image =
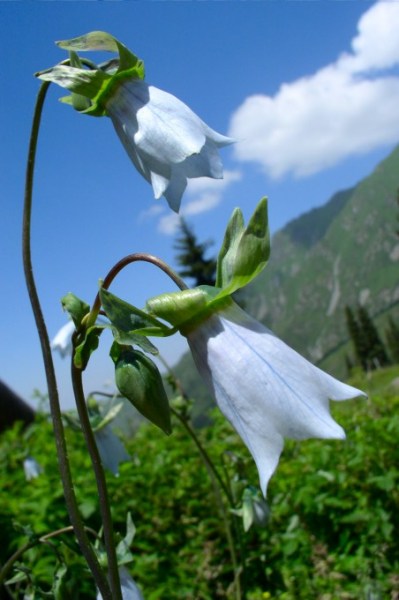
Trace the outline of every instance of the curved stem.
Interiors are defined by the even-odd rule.
[[[32,202],[34,171],[37,143],[43,106],[47,91],[50,84],[46,82],[41,85],[37,98],[33,120],[29,146],[26,175],[22,242],[23,263],[27,288],[39,336],[45,369],[56,448],[59,467],[67,510],[82,552],[96,581],[104,600],[112,600],[111,594],[108,583],[86,534],[81,516],[79,512],[76,498],[73,486],[65,438],[56,380],[49,339],[34,279],[31,255],[31,224]]]
[[[121,589],[115,545],[112,519],[105,476],[104,471],[90,422],[85,399],[82,381],[82,371],[74,366],[74,361],[72,356],[71,372],[74,394],[79,417],[82,429],[91,460],[96,480],[97,488],[99,496],[99,504],[101,513],[104,537],[104,543],[108,560],[108,568],[110,585],[112,593],[113,600],[122,600]]]
[[[237,555],[235,549],[233,536],[229,521],[229,516],[220,493],[221,489],[226,496],[230,506],[233,507],[233,499],[230,491],[221,478],[212,460],[200,441],[195,432],[186,419],[182,416],[172,407],[170,407],[171,412],[181,423],[195,444],[206,467],[212,479],[215,483],[214,490],[215,494],[223,520],[230,554],[233,566],[236,594],[237,600],[242,598],[241,584],[240,579],[241,570],[238,565]]]
[[[172,270],[168,264],[158,257],[145,253],[135,253],[126,256],[115,264],[108,273],[105,278],[102,285],[103,289],[108,289],[111,283],[121,270],[131,263],[139,261],[148,262],[155,265],[167,274],[176,284],[181,290],[188,289],[188,287],[182,279]],[[97,294],[90,313],[91,317],[90,324],[95,321],[100,310],[101,304],[99,293]]]

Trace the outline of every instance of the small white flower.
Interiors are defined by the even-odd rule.
[[[178,213],[182,196],[187,184],[187,179],[205,176],[218,179],[223,178],[223,169],[218,149],[234,142],[231,138],[226,137],[209,128],[190,108],[176,97],[138,79],[131,79],[122,83],[106,104],[107,111],[122,142],[130,158],[137,169],[147,181],[151,183],[156,200],[164,195],[172,209]]]
[[[72,353],[72,336],[75,330],[75,326],[73,321],[69,321],[58,331],[56,335],[51,342],[51,349],[54,351],[58,351],[63,358]]]
[[[120,579],[122,596],[123,600],[144,600],[139,588],[125,567],[120,567],[119,570]],[[102,600],[102,595],[98,592],[96,600]]]
[[[34,458],[30,457],[24,458],[23,465],[26,481],[30,481],[37,478],[41,474],[43,470],[41,466],[37,462]]]
[[[329,400],[342,400],[364,395],[358,390],[335,379],[313,365],[288,346],[265,327],[233,303],[219,313],[215,313],[186,335],[197,367],[212,391],[221,410],[236,430],[250,451],[257,465],[262,492],[265,496],[269,480],[276,468],[283,446],[284,437],[300,440],[315,437],[320,438],[345,439],[345,432],[332,418],[329,411]]]
[[[130,457],[119,437],[114,433],[110,424],[107,424],[99,430],[94,430],[94,434],[101,460],[104,466],[116,476],[119,476],[119,464],[130,460]]]

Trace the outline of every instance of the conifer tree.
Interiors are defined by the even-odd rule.
[[[346,306],[345,310],[347,327],[350,338],[354,346],[356,358],[364,371],[371,370],[388,365],[390,361],[383,342],[380,337],[378,331],[373,322],[366,308],[362,306],[357,307],[356,316],[350,306]]]
[[[366,341],[367,347],[366,355],[367,359],[367,367],[370,369],[381,367],[388,365],[390,362],[383,342],[379,335],[378,331],[371,318],[367,310],[364,306],[358,306],[358,321],[363,335]]]
[[[213,258],[205,258],[205,254],[212,242],[199,243],[193,230],[182,217],[180,220],[180,235],[175,242],[174,247],[177,251],[176,258],[178,265],[182,267],[178,272],[182,277],[187,277],[193,279],[195,286],[202,285],[214,285],[216,277],[216,260]]]
[[[389,317],[388,322],[388,326],[386,330],[386,339],[389,353],[393,362],[399,363],[399,325],[394,321],[392,317]]]
[[[345,307],[345,312],[347,328],[349,335],[354,347],[356,359],[360,363],[361,367],[365,370],[367,369],[367,344],[364,336],[361,330],[360,325],[357,319],[354,314],[353,310],[348,306]]]

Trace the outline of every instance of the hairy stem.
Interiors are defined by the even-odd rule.
[[[112,519],[106,481],[104,471],[90,422],[85,399],[82,382],[82,372],[74,364],[73,356],[72,358],[71,373],[74,393],[77,408],[82,429],[91,460],[96,481],[99,498],[99,503],[102,520],[104,539],[104,543],[108,560],[108,565],[109,579],[113,600],[122,600],[118,566],[115,545]]]
[[[49,339],[34,279],[31,255],[31,225],[32,203],[34,172],[37,144],[42,111],[49,83],[45,82],[41,86],[37,98],[34,114],[29,146],[26,175],[23,221],[23,234],[22,249],[24,270],[27,288],[39,336],[45,369],[58,462],[68,514],[81,550],[87,562],[104,600],[113,600],[108,583],[86,534],[81,516],[79,512],[73,485],[66,443],[56,380]]]

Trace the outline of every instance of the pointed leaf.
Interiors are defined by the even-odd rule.
[[[81,370],[85,369],[88,363],[90,357],[93,352],[97,349],[99,342],[99,337],[104,330],[104,326],[96,326],[89,327],[85,332],[84,338],[82,342],[76,347],[74,357],[74,363],[77,368]]]
[[[115,329],[114,336],[119,338],[120,344],[133,343],[137,342],[126,342],[130,338],[131,334],[138,335],[138,331],[142,335],[156,335],[161,336],[166,335],[170,335],[170,329],[165,325],[152,316],[119,298],[104,288],[100,288],[100,297],[102,305],[107,316]]]
[[[270,254],[270,245],[267,212],[267,199],[263,198],[257,206],[246,228],[242,228],[242,216],[240,211],[234,212],[228,226],[222,248],[218,258],[218,268],[217,283],[224,289],[220,296],[230,295],[235,291],[245,286],[261,272],[266,265]]]
[[[89,305],[85,302],[72,293],[67,293],[61,300],[62,306],[64,311],[68,312],[74,323],[76,328],[80,326],[83,318],[89,313],[90,309]]]
[[[238,244],[244,230],[244,220],[242,212],[238,207],[233,212],[226,229],[224,239],[217,260],[217,268],[216,287],[224,288],[231,281],[234,262]]]

